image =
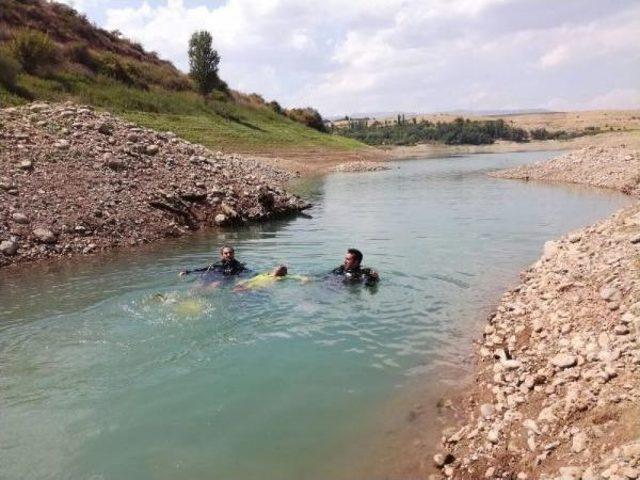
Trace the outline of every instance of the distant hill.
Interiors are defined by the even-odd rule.
[[[60,101],[69,100],[106,109],[149,127],[170,130],[190,140],[215,148],[239,151],[260,151],[263,145],[273,148],[361,148],[361,144],[355,141],[325,134],[305,126],[324,129],[322,118],[311,108],[285,110],[276,102],[267,102],[260,95],[237,92],[232,90],[216,91],[206,103],[194,90],[191,79],[168,61],[162,59],[160,53],[146,51],[141,45],[125,38],[117,31],[109,32],[91,23],[86,17],[67,5],[43,0],[0,0],[0,106],[17,105],[34,100]]]

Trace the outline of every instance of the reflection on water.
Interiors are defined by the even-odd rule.
[[[115,253],[79,261],[0,272],[0,469],[7,478],[99,478],[110,479],[219,478],[266,479],[335,478],[345,474],[334,467],[353,444],[361,444],[379,428],[378,410],[409,380],[430,381],[437,369],[456,364],[476,327],[478,319],[521,268],[536,258],[545,240],[606,215],[627,201],[622,196],[590,190],[492,179],[484,174],[489,170],[545,158],[549,153],[517,153],[405,162],[397,169],[378,173],[336,175],[315,186],[312,216],[216,234],[210,232],[125,254]],[[291,273],[311,276],[311,283],[282,282],[262,291],[235,292],[231,283],[208,289],[193,279],[178,279],[177,271],[209,263],[221,243],[235,243],[238,257],[259,273],[285,262]],[[342,285],[327,279],[326,272],[341,262],[347,246],[363,249],[366,263],[381,271],[382,281],[377,290]]]

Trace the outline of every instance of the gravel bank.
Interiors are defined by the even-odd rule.
[[[589,146],[559,157],[550,161],[537,163],[492,173],[491,176],[502,178],[527,180],[534,180],[582,184],[617,190],[631,195],[640,196],[640,152],[622,144],[614,146]]]
[[[389,170],[391,167],[380,162],[362,161],[357,161],[353,162],[349,162],[340,164],[334,167],[332,171],[341,173],[352,172],[371,172]]]
[[[452,407],[462,421],[444,431],[440,448],[432,460],[438,471],[432,478],[479,479],[486,478],[587,480],[640,478],[640,204],[635,204],[596,224],[546,243],[541,259],[521,274],[522,283],[505,294],[486,325],[482,340],[478,342],[475,384],[454,402]],[[638,178],[640,163],[638,152],[623,146],[586,148],[545,163],[501,172],[495,175],[504,178],[522,178],[579,183],[621,190],[639,196]]]
[[[25,107],[0,110],[0,267],[45,258],[85,254],[122,246],[129,247],[167,237],[178,236],[203,227],[231,225],[294,214],[308,207],[307,203],[283,190],[283,184],[292,177],[290,173],[241,156],[217,153],[178,138],[174,134],[157,132],[127,123],[108,113],[96,112],[90,107],[67,104],[36,103]]]

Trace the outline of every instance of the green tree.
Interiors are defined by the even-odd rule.
[[[226,85],[218,78],[218,66],[220,61],[220,57],[217,51],[212,47],[212,37],[210,33],[206,31],[197,31],[192,34],[189,44],[189,51],[190,75],[194,81],[198,90],[206,100],[208,95],[215,89],[220,89],[225,90]]]

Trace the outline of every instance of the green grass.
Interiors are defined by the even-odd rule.
[[[171,131],[190,141],[203,144],[213,149],[243,152],[268,152],[279,149],[320,148],[345,150],[364,149],[365,145],[355,140],[335,135],[324,134],[282,116],[265,107],[250,107],[237,104],[220,95],[206,103],[196,93],[187,91],[180,92],[154,88],[143,90],[129,87],[105,77],[99,76],[92,78],[69,74],[65,74],[46,79],[27,75],[21,75],[18,85],[35,99],[51,101],[73,100],[82,104],[87,104],[113,112],[132,122],[161,131]],[[0,87],[0,106],[23,104],[27,100]]]

